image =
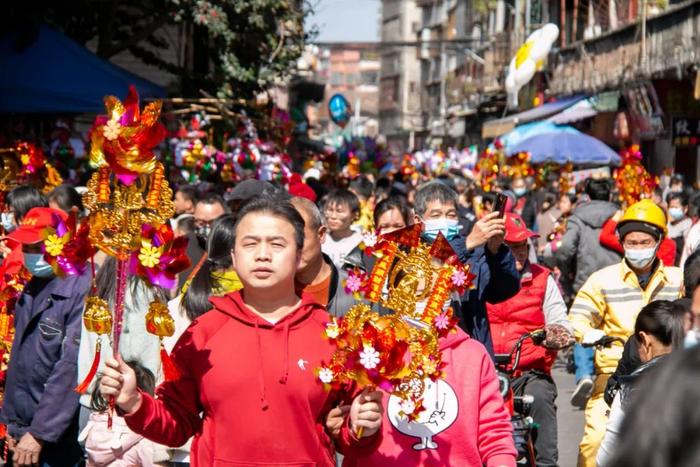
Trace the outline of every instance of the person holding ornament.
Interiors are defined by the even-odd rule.
[[[42,232],[51,226],[56,216],[65,222],[68,216],[62,211],[48,208],[34,208],[29,211],[9,237],[22,245],[24,265],[33,277],[26,285],[15,307],[15,335],[7,375],[5,397],[0,415],[0,421],[8,426],[6,441],[15,466],[43,465],[48,466],[76,466],[82,458],[82,451],[77,441],[79,394],[73,391],[77,378],[77,366],[83,306],[91,282],[89,273],[57,277],[50,264],[45,261],[42,249]]]
[[[503,244],[505,232],[505,222],[498,212],[493,212],[480,219],[466,238],[459,234],[457,211],[458,196],[456,192],[440,181],[431,181],[420,186],[416,193],[415,212],[414,221],[423,223],[422,238],[434,242],[439,232],[447,239],[461,262],[470,266],[470,272],[476,275],[474,286],[455,302],[454,306],[460,319],[459,326],[473,338],[484,345],[490,354],[493,355],[493,347],[486,308],[486,303],[500,303],[515,295],[520,287],[519,275],[515,267],[514,258],[507,246]]]
[[[248,202],[237,215],[231,259],[244,287],[241,291],[210,299],[214,308],[196,320],[181,337],[173,350],[172,359],[180,372],[180,378],[159,385],[156,398],[137,390],[134,373],[121,359],[108,361],[100,386],[103,397],[114,397],[130,429],[154,441],[178,447],[194,435],[191,455],[192,465],[241,464],[274,465],[306,464],[330,467],[334,465],[334,446],[324,426],[328,412],[342,400],[351,400],[352,407],[340,433],[339,449],[346,454],[372,451],[381,440],[381,393],[365,391],[355,397],[352,390],[326,392],[312,370],[333,354],[333,345],[321,337],[330,318],[324,308],[308,295],[298,296],[295,290],[295,278],[304,243],[304,220],[290,203],[276,199],[260,198]],[[231,366],[231,355],[237,356],[235,366]],[[361,427],[363,435],[358,439],[355,435]]]

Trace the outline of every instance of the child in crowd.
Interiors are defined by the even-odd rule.
[[[348,190],[339,189],[331,192],[322,200],[322,210],[328,230],[325,240],[322,246],[322,251],[331,258],[332,262],[340,269],[343,265],[346,257],[362,240],[362,233],[353,231],[352,225],[360,216],[360,203],[358,197]]]
[[[101,467],[105,466],[116,467],[148,467],[162,465],[168,465],[158,463],[169,460],[166,449],[131,431],[128,427],[123,417],[113,413],[113,425],[111,429],[107,426],[108,412],[108,403],[101,395],[98,384],[92,394],[91,407],[92,411],[88,424],[80,435],[79,441],[84,442],[87,455],[87,467]],[[139,389],[153,396],[155,387],[155,377],[151,371],[135,362],[127,363],[134,371]]]

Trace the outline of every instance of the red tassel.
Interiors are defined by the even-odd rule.
[[[97,340],[95,356],[92,363],[90,370],[83,381],[73,390],[80,394],[85,394],[90,384],[94,378],[97,372],[101,358],[101,339]]]
[[[164,376],[166,381],[173,381],[179,379],[181,375],[174,361],[170,357],[165,349],[161,343],[161,348],[160,353]]]

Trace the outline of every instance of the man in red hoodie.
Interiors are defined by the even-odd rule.
[[[550,270],[528,261],[529,240],[538,235],[529,230],[521,217],[513,213],[506,213],[506,230],[505,241],[515,257],[516,267],[521,277],[521,289],[515,296],[498,304],[487,304],[488,316],[496,354],[509,354],[514,345],[523,334],[544,328],[547,332],[545,346],[536,345],[530,340],[524,340],[519,365],[514,374],[517,378],[513,383],[513,388],[517,395],[528,394],[534,397],[530,415],[538,426],[535,441],[537,467],[550,467],[558,465],[557,436],[557,424],[555,400],[557,395],[556,387],[551,375],[551,368],[558,352],[551,347],[559,348],[573,343],[573,329],[567,318],[567,311],[565,303]]]
[[[182,374],[177,380],[163,383],[157,391],[157,399],[137,390],[133,371],[121,360],[109,360],[100,387],[104,396],[114,396],[130,428],[157,443],[178,447],[194,435],[191,457],[193,467],[248,465],[313,465],[330,467],[335,465],[333,444],[324,427],[327,413],[344,399],[352,403],[349,415],[343,424],[337,444],[340,451],[346,454],[371,452],[381,440],[381,392],[364,392],[353,399],[346,393],[325,392],[313,370],[331,358],[334,348],[322,335],[330,318],[322,306],[309,296],[296,296],[294,282],[304,238],[304,221],[289,202],[263,198],[250,201],[240,210],[235,230],[233,264],[244,286],[243,291],[212,299],[214,308],[193,322],[173,350],[173,360]],[[358,440],[355,435],[362,426],[364,436]]]

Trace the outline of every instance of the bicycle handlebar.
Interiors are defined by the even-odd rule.
[[[619,337],[605,335],[605,336],[601,337],[598,341],[591,343],[581,343],[581,347],[590,348],[594,347],[599,348],[609,348],[613,343],[618,342],[624,346],[626,342],[625,340]]]

